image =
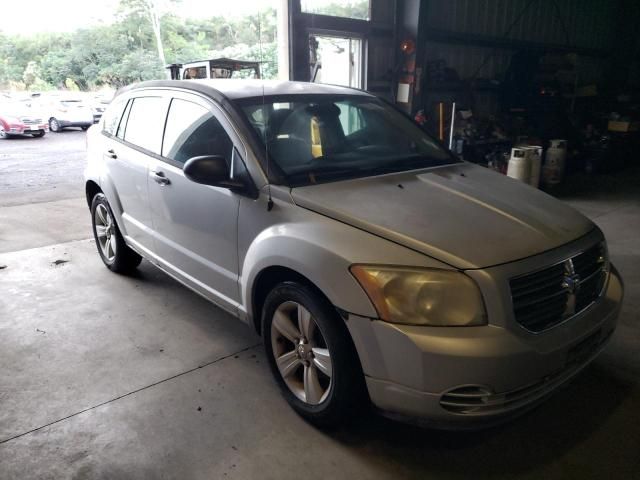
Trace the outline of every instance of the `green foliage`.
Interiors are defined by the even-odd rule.
[[[65,88],[74,85],[81,90],[95,89],[103,86],[118,87],[142,80],[166,78],[166,72],[159,58],[153,29],[145,4],[154,3],[159,14],[163,48],[167,63],[182,63],[209,58],[226,57],[248,60],[260,60],[260,38],[262,41],[263,77],[272,79],[277,75],[276,12],[272,9],[242,18],[232,19],[221,16],[187,19],[169,13],[168,5],[177,0],[122,0],[116,22],[108,26],[96,26],[69,33],[39,33],[28,36],[0,34],[0,88],[44,90],[52,88]]]
[[[40,71],[38,64],[34,61],[30,61],[25,69],[23,73],[23,80],[25,84],[28,88],[34,84],[39,77]]]
[[[67,78],[64,83],[66,89],[72,91],[79,91],[79,88],[77,84],[73,79],[69,78]]]
[[[314,5],[314,2],[308,0],[306,7],[306,11],[319,14],[332,16],[353,18],[356,19],[369,19],[369,1],[365,0],[342,0],[327,4]],[[303,11],[305,2],[303,0]]]

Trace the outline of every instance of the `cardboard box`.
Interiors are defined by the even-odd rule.
[[[616,121],[610,120],[608,123],[608,130],[614,132],[620,132],[624,133],[637,131],[640,130],[640,122],[622,121]]]

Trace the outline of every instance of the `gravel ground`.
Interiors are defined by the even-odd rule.
[[[53,201],[84,196],[83,181],[83,172],[86,160],[85,133],[79,129],[69,129],[59,133],[47,133],[43,138],[19,137],[0,141],[0,207]]]

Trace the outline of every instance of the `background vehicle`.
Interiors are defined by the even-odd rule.
[[[249,78],[260,79],[260,63],[256,61],[249,61],[237,60],[226,58],[217,58],[219,59],[204,60],[180,64],[172,64],[165,67],[170,71],[171,77],[173,80],[233,78]]]
[[[339,425],[369,402],[388,414],[420,419],[445,428],[471,428],[503,420],[532,407],[581,370],[601,352],[614,331],[623,296],[622,280],[610,262],[603,233],[580,213],[540,191],[483,168],[457,160],[405,116],[386,103],[363,91],[311,83],[228,81],[148,81],[120,92],[97,127],[89,130],[86,191],[98,253],[109,270],[124,273],[136,268],[143,256],[176,279],[260,331],[271,370],[290,405],[305,418],[322,425]]]
[[[64,128],[71,127],[79,127],[83,130],[87,130],[90,126],[94,124],[94,114],[90,106],[83,100],[79,98],[69,97],[71,98],[62,98],[42,99],[42,106],[43,110],[47,115],[47,120],[51,131],[56,132],[61,132]]]
[[[49,128],[41,113],[19,102],[8,102],[4,103],[0,103],[0,138],[4,139],[19,135],[24,136],[43,137]]]
[[[88,102],[92,110],[94,123],[98,123],[102,116],[104,112],[110,103],[111,99],[103,95],[93,95],[89,98]]]

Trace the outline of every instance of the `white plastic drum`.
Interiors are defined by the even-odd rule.
[[[508,161],[507,176],[521,181],[529,184],[531,175],[531,164],[530,157],[527,152],[527,148],[517,147],[512,149],[510,160]]]

